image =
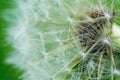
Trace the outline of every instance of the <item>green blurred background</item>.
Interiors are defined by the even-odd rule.
[[[22,72],[23,71],[21,71],[16,68],[11,64],[7,64],[5,63],[5,59],[9,56],[11,51],[13,50],[11,44],[6,41],[5,39],[7,35],[5,34],[7,33],[6,29],[10,27],[9,26],[13,23],[9,21],[8,21],[3,18],[3,14],[5,10],[9,9],[13,9],[17,7],[17,5],[15,1],[13,0],[0,0],[0,80],[21,80],[19,76],[21,76]]]

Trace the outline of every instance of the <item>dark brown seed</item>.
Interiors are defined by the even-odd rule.
[[[110,46],[108,44],[104,44],[102,40],[101,41],[101,37],[109,37],[105,35],[110,34],[110,33],[103,34],[104,27],[106,27],[111,28],[112,26],[112,18],[108,20],[109,19],[105,18],[105,16],[103,12],[94,11],[96,12],[91,12],[93,13],[89,14],[88,15],[93,21],[88,20],[87,18],[83,18],[83,20],[81,20],[81,21],[78,27],[79,27],[79,36],[80,42],[83,47],[87,47],[87,51],[88,50],[95,44],[96,44],[90,52],[91,53],[102,52],[100,51],[104,52],[105,56],[107,54]]]

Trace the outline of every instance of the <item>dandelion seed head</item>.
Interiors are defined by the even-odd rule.
[[[109,9],[103,4],[103,0],[69,0],[25,0],[21,1],[18,1],[19,5],[18,9],[21,13],[22,14],[17,16],[19,16],[19,23],[14,28],[12,27],[13,30],[9,33],[12,37],[14,39],[12,44],[15,47],[16,55],[10,59],[12,64],[12,62],[21,67],[26,71],[27,75],[23,76],[23,80],[39,80],[37,79],[46,80],[64,80],[69,77],[71,79],[67,79],[68,80],[85,80],[94,79],[96,80],[101,78],[101,79],[105,80],[107,79],[103,76],[107,76],[109,74],[104,70],[108,70],[110,69],[116,65],[114,59],[115,54],[113,48],[114,47],[116,47],[112,45],[111,32],[109,35],[109,30],[114,20],[113,15],[115,14],[111,14],[112,11],[109,12]],[[120,74],[119,70],[115,71],[114,69],[111,73]],[[105,52],[109,53],[110,55],[103,56]],[[113,63],[109,66],[106,66],[109,64],[107,63]],[[21,58],[22,56],[22,60],[20,60]],[[85,48],[85,50],[82,49]]]

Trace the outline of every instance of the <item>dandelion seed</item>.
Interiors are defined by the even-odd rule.
[[[103,43],[110,45],[111,45],[111,43],[107,38],[103,38],[102,42],[103,40]]]

